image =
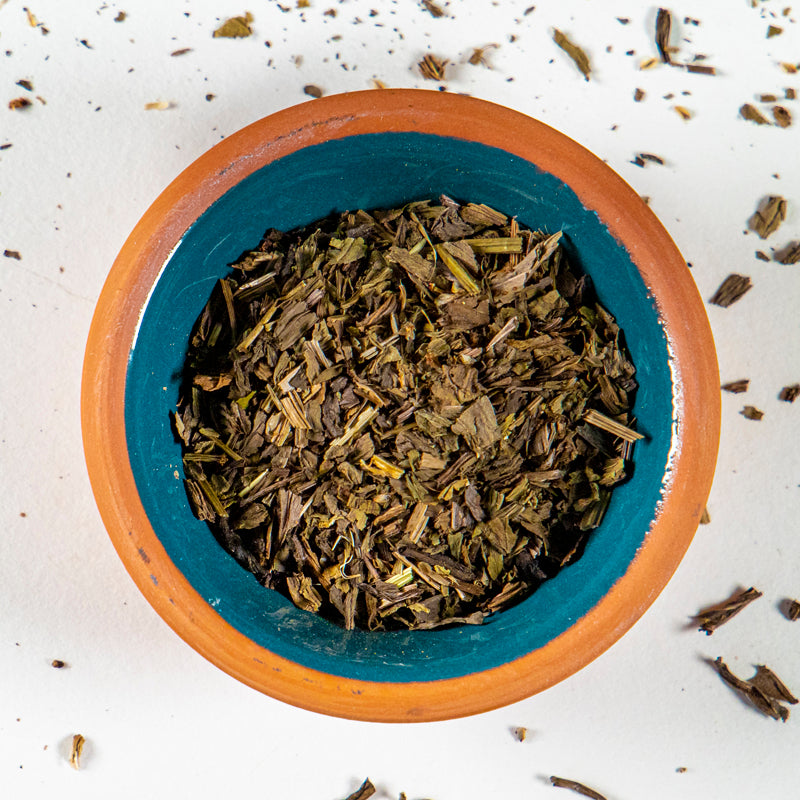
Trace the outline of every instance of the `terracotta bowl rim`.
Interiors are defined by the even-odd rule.
[[[158,614],[191,646],[227,673],[264,693],[309,710],[354,719],[390,722],[448,719],[486,711],[528,697],[572,675],[617,641],[645,612],[669,580],[691,542],[711,486],[718,447],[720,416],[719,380],[713,340],[704,308],[683,258],[662,225],[631,187],[595,156],[563,134],[519,112],[476,98],[423,90],[372,90],[328,96],[285,109],[255,122],[223,140],[184,170],[157,198],[134,228],[116,259],[98,301],[87,343],[82,380],[81,413],[85,456],[93,492],[109,536],[131,577]],[[231,187],[262,166],[311,144],[360,134],[390,131],[413,131],[484,143],[528,160],[566,183],[586,207],[595,210],[612,235],[625,247],[652,294],[666,333],[673,376],[674,433],[671,466],[656,518],[629,568],[597,605],[563,633],[539,649],[501,666],[459,677],[427,682],[383,683],[350,679],[306,668],[262,648],[232,627],[200,596],[172,562],[151,527],[141,503],[127,456],[124,422],[124,396],[128,356],[149,291],[170,254],[192,222]]]

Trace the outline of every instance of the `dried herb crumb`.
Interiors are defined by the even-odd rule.
[[[788,62],[782,62],[780,65],[784,72],[791,74],[796,74],[799,70],[798,65],[793,64]]]
[[[16,85],[20,86],[28,91],[33,91],[34,88],[32,82],[26,79],[21,79],[16,82]]]
[[[512,736],[519,742],[524,742],[526,738],[527,734],[527,727],[512,727],[511,732]]]
[[[28,99],[24,97],[19,97],[11,100],[8,104],[8,108],[12,110],[19,110],[27,108],[31,106],[32,102]]]
[[[552,785],[556,787],[569,789],[583,796],[596,800],[606,800],[605,796],[593,789],[583,784],[573,780],[565,779],[555,776],[551,776],[550,779]]]
[[[682,774],[687,772],[687,768],[682,766],[675,768],[676,773]]]
[[[437,4],[431,0],[422,0],[422,5],[424,9],[430,13],[433,17],[438,18],[445,16],[445,11]]]
[[[51,666],[56,669],[61,669],[67,667],[67,663],[59,659],[55,659],[51,661]]]
[[[120,11],[116,16],[113,21],[118,23],[122,22],[126,19],[127,15],[125,11]]]
[[[711,518],[707,507],[704,507],[699,520],[699,524],[705,525],[711,523]]]
[[[796,90],[790,87],[784,89],[785,99],[790,100],[795,100],[797,95],[796,94]]]
[[[490,68],[490,64],[486,58],[486,51],[490,49],[499,47],[499,45],[495,43],[491,43],[479,48],[474,48],[468,59],[468,63],[472,65],[482,65]]]
[[[646,94],[644,90],[640,88],[636,88],[634,94],[633,98],[635,102],[641,102],[644,98]]]
[[[8,149],[12,147],[13,145],[12,143],[8,142],[0,145],[0,151],[3,151]]]
[[[686,64],[685,69],[690,73],[697,74],[712,75],[716,75],[716,68],[712,66],[704,65],[690,64]]]
[[[690,110],[685,107],[680,105],[675,105],[674,109],[683,120],[687,121],[692,118],[693,114]]]
[[[710,635],[719,627],[727,622],[753,601],[761,597],[762,593],[751,586],[748,590],[738,590],[725,600],[701,610],[692,619],[695,624],[700,623],[698,630]]]
[[[655,39],[657,48],[662,62],[666,64],[673,64],[670,53],[669,40],[671,32],[671,14],[667,9],[659,8],[656,19],[656,26]]]
[[[795,621],[800,618],[800,603],[795,599],[791,599],[787,598],[782,605],[783,613],[789,621]]]
[[[358,789],[347,797],[345,800],[367,800],[375,794],[376,790],[375,786],[372,783],[369,778],[366,778]]]
[[[75,770],[79,770],[81,766],[80,761],[83,749],[86,741],[84,736],[80,734],[75,734],[73,736],[69,758],[69,763]]]
[[[749,387],[749,379],[742,379],[727,383],[721,386],[721,389],[730,393],[736,394],[746,392]]]
[[[746,103],[741,106],[739,110],[740,116],[746,120],[754,122],[759,125],[768,125],[769,123],[768,119],[756,108],[752,104]]]
[[[779,263],[786,265],[790,265],[800,263],[800,241],[792,241],[780,250],[775,252],[774,256],[774,260]]]
[[[192,52],[193,48],[189,47],[185,47],[174,51],[170,53],[170,57],[175,57],[187,54],[187,53]]]
[[[251,36],[253,32],[251,25],[254,19],[253,15],[247,11],[244,16],[237,16],[228,19],[213,32],[213,38],[245,38]]]
[[[767,30],[766,38],[768,39],[782,34],[784,29],[778,26],[770,25]]]
[[[752,288],[752,283],[750,277],[737,274],[729,274],[711,298],[709,302],[724,308],[728,307],[739,300],[742,296]]]
[[[757,233],[761,239],[766,239],[778,229],[787,216],[787,202],[782,196],[769,196],[761,201],[757,209],[748,221],[748,228]]]
[[[449,61],[441,58],[433,54],[426,54],[422,60],[418,63],[418,67],[423,78],[438,81],[442,81],[446,79],[446,67]]]
[[[750,405],[746,405],[740,413],[746,418],[750,420],[756,421],[760,421],[763,417],[764,413],[754,406]]]
[[[591,72],[590,60],[584,50],[575,44],[563,33],[559,29],[554,29],[553,39],[557,46],[561,48],[572,60],[583,75],[586,81],[589,81]]]
[[[211,100],[215,99],[216,95],[212,93],[209,93],[205,95],[205,100],[208,102],[213,101]]]
[[[759,712],[776,720],[780,719],[785,722],[789,716],[789,709],[782,703],[795,704],[799,701],[769,668],[763,665],[758,665],[754,676],[747,681],[743,681],[732,673],[720,656],[719,657],[710,664],[717,672],[725,683],[733,689]]]
[[[319,87],[312,84],[308,84],[303,87],[303,92],[308,95],[314,98],[319,98],[323,96],[323,90]]]
[[[800,384],[793,384],[782,388],[779,394],[779,400],[790,403],[794,402],[800,394]]]
[[[12,258],[18,260],[22,260],[20,252],[15,250],[5,249],[3,255],[8,258]]]
[[[166,110],[171,108],[174,106],[170,101],[161,100],[147,103],[144,105],[145,110]]]
[[[792,117],[790,111],[784,107],[776,105],[772,109],[772,114],[776,125],[782,128],[788,128],[792,123]]]
[[[771,260],[770,256],[763,251],[757,250],[755,253],[756,260],[757,259],[764,262],[768,262]]]

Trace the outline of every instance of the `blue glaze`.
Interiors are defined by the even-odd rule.
[[[144,507],[167,553],[193,586],[224,619],[254,641],[285,658],[317,670],[356,679],[401,682],[452,678],[498,666],[543,646],[588,612],[623,574],[646,537],[660,497],[670,447],[673,391],[666,342],[655,307],[635,266],[593,211],[585,209],[568,186],[526,161],[485,145],[425,134],[391,133],[355,136],[306,148],[260,169],[225,194],[191,226],[172,255],[150,297],[130,356],[126,386],[125,424],[131,466]],[[431,632],[351,633],[297,608],[277,593],[263,588],[220,547],[206,526],[193,517],[183,488],[180,449],[171,432],[169,414],[175,408],[189,333],[215,282],[241,253],[256,246],[266,228],[293,229],[339,210],[393,206],[442,193],[516,214],[522,225],[553,232],[563,229],[571,256],[591,275],[601,300],[624,328],[640,386],[635,409],[640,429],[651,438],[636,445],[634,478],[616,490],[602,526],[591,535],[582,558],[548,582],[522,604],[494,616],[485,624]]]

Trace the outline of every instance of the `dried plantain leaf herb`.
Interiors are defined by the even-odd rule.
[[[781,196],[770,196],[761,202],[759,207],[748,221],[748,227],[757,233],[761,239],[766,239],[779,228],[786,217],[787,209],[787,201]]]
[[[500,47],[497,43],[492,43],[479,48],[474,48],[468,59],[468,63],[472,65],[477,65],[481,64],[487,67],[491,67],[485,55],[487,50]]]
[[[716,75],[716,68],[712,66],[693,64],[688,64],[684,67],[689,73],[709,75]]]
[[[366,778],[359,788],[354,792],[348,796],[345,800],[367,800],[375,794],[376,790],[375,786],[372,783],[369,778]]]
[[[429,12],[434,18],[440,18],[445,16],[445,11],[437,4],[431,0],[421,0],[423,6],[425,10]]]
[[[787,599],[782,604],[782,609],[784,614],[789,621],[795,621],[800,618],[800,603],[795,599]]]
[[[640,88],[636,88],[634,94],[633,98],[635,102],[640,102],[644,99],[646,94],[644,90]]]
[[[762,665],[757,666],[755,676],[747,681],[743,681],[732,673],[722,659],[718,657],[715,661],[710,662],[725,683],[739,693],[741,697],[761,713],[774,719],[780,719],[785,722],[789,716],[789,709],[782,703],[796,704],[798,701],[770,669]]]
[[[725,279],[712,297],[709,302],[724,308],[728,307],[741,298],[752,287],[752,283],[749,277],[736,274],[729,274]]]
[[[671,14],[667,9],[659,8],[656,19],[656,24],[655,39],[660,58],[663,63],[669,64],[673,64],[669,50],[669,42],[671,31]]]
[[[774,260],[785,265],[790,265],[800,263],[800,241],[794,241],[796,242],[791,242],[779,251],[775,252],[774,256]]]
[[[760,421],[763,417],[764,413],[754,406],[750,405],[745,405],[740,413],[746,418],[750,420],[756,421]]]
[[[75,734],[73,736],[69,758],[69,763],[75,770],[79,770],[81,765],[80,761],[83,749],[86,741],[84,736],[80,734]]]
[[[702,631],[709,635],[713,633],[716,629],[727,622],[749,604],[756,599],[762,596],[762,593],[751,587],[749,589],[736,591],[726,600],[703,609],[696,615],[692,617],[693,621],[700,624],[698,630]]]
[[[674,109],[683,120],[687,121],[692,118],[693,114],[691,111],[684,106],[680,105],[675,105]]]
[[[445,80],[446,67],[449,62],[432,54],[426,54],[422,60],[418,63],[418,67],[423,78],[432,80],[441,81]]]
[[[790,111],[784,107],[776,105],[772,109],[773,118],[775,122],[775,124],[782,128],[788,128],[792,123],[792,117]]]
[[[51,666],[56,669],[61,669],[67,667],[67,663],[60,659],[53,659],[51,662]]]
[[[699,524],[705,525],[706,524],[710,524],[711,518],[707,507],[704,508],[699,520]]]
[[[323,96],[323,90],[319,87],[312,84],[308,84],[303,87],[303,92],[308,95],[314,98],[319,98]]]
[[[727,383],[721,386],[721,389],[730,393],[736,394],[746,392],[749,386],[749,379],[742,379]]]
[[[590,61],[583,49],[576,45],[563,33],[559,29],[554,29],[553,40],[572,60],[584,76],[585,80],[589,81],[590,77],[591,69]]]
[[[244,16],[237,16],[228,19],[219,26],[213,33],[213,38],[245,38],[251,36],[253,32],[251,25],[254,19],[253,15],[247,11]]]
[[[573,780],[561,778],[556,776],[551,776],[550,779],[552,785],[556,787],[569,789],[583,796],[597,800],[606,800],[605,796],[593,789],[583,784]]]
[[[519,742],[524,742],[527,736],[527,727],[512,727],[511,732],[512,736]]]
[[[258,247],[242,255],[214,290],[192,333],[173,430],[182,444],[185,487],[195,516],[208,522],[220,543],[265,586],[281,592],[300,608],[317,613],[351,630],[434,629],[443,625],[480,624],[486,616],[518,602],[580,555],[589,533],[601,523],[613,486],[626,479],[633,441],[642,438],[630,413],[637,385],[619,326],[592,293],[590,280],[570,268],[560,235],[531,231],[489,206],[441,197],[395,208],[339,213],[292,232],[267,231]]]
[[[766,38],[771,38],[779,35],[783,33],[783,28],[774,25],[770,25],[767,30]]]
[[[741,106],[738,113],[745,119],[760,125],[768,125],[769,123],[768,119],[755,107],[751,104],[747,103]]]
[[[800,396],[800,384],[793,384],[782,388],[779,394],[779,400],[786,402],[793,403],[798,396]]]
[[[18,97],[10,100],[8,104],[8,108],[12,110],[19,110],[24,109],[31,106],[32,102],[28,99],[24,97]]]

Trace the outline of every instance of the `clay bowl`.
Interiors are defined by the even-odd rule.
[[[506,108],[462,96],[410,90],[380,90],[327,97],[276,113],[227,138],[193,163],[154,202],[124,244],[99,299],[88,342],[83,376],[82,419],[87,466],[99,509],[113,543],[134,581],[155,609],[186,642],[230,675],[273,697],[321,713],[374,721],[419,721],[451,718],[484,711],[530,696],[577,672],[622,636],[646,610],[670,578],[691,541],[711,485],[719,433],[719,381],[712,338],[702,304],[685,263],[666,231],[636,193],[599,159],[554,129]],[[493,616],[483,625],[424,632],[352,633],[296,608],[278,594],[263,588],[221,548],[205,524],[193,518],[182,483],[181,454],[170,427],[190,330],[217,279],[244,250],[254,247],[267,227],[293,229],[339,210],[393,206],[440,193],[497,207],[531,227],[565,231],[570,256],[592,277],[601,301],[618,318],[639,374],[635,414],[647,440],[636,445],[634,477],[615,491],[605,520],[590,538],[582,557],[520,604]]]

